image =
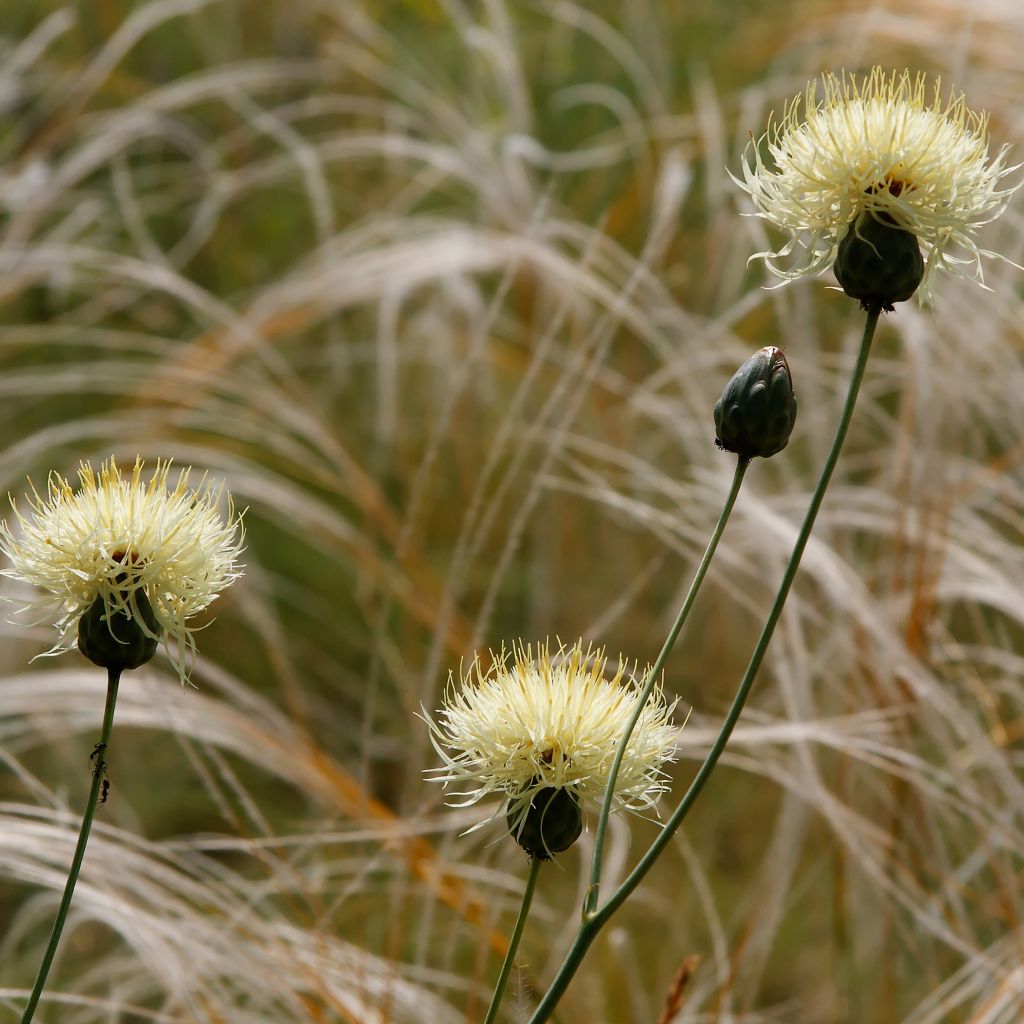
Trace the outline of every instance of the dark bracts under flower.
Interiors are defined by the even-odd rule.
[[[553,855],[567,851],[577,840],[582,833],[583,821],[579,802],[568,789],[547,787],[534,791],[528,808],[518,815],[510,810],[506,815],[511,836],[532,858],[543,860],[553,859]]]
[[[862,213],[839,243],[834,269],[836,277],[846,294],[859,300],[863,309],[878,308],[892,312],[895,302],[906,301],[915,293],[923,278],[925,267],[917,237],[908,231],[873,214]]]
[[[160,626],[154,615],[150,601],[143,591],[138,590],[128,596],[124,609],[107,610],[103,598],[98,597],[80,619],[78,626],[78,646],[81,653],[97,666],[118,671],[136,669],[149,661],[155,655],[162,633]]]

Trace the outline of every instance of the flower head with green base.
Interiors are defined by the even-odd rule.
[[[88,462],[80,464],[78,490],[57,472],[51,473],[45,498],[32,487],[28,514],[22,514],[13,499],[14,527],[0,522],[0,548],[11,562],[2,575],[34,585],[44,596],[23,606],[43,619],[52,618],[60,635],[50,654],[78,646],[90,660],[108,667],[133,668],[149,659],[161,638],[167,641],[184,680],[186,657],[196,649],[188,619],[207,607],[225,587],[242,573],[238,562],[243,536],[229,499],[226,518],[220,514],[221,490],[202,483],[198,489],[188,488],[189,470],[183,470],[170,482],[170,462],[158,462],[146,480],[143,461],[137,459],[130,473],[123,475],[112,458],[96,472]]]
[[[437,723],[427,717],[433,743],[445,765],[431,771],[439,782],[466,786],[456,806],[470,805],[494,793],[505,799],[496,816],[505,813],[511,834],[534,857],[545,859],[571,846],[581,832],[583,807],[602,801],[617,747],[639,700],[639,687],[620,660],[614,676],[607,678],[604,652],[578,644],[552,652],[546,643],[534,649],[520,643],[493,656],[486,671],[477,656],[458,686],[451,679]],[[624,755],[614,794],[615,809],[641,812],[652,808],[668,784],[662,768],[673,759],[677,729],[670,720],[676,703],[668,704],[657,688],[647,701]]]
[[[868,305],[887,307],[910,296],[920,283],[919,300],[930,302],[933,273],[973,264],[977,280],[982,281],[981,257],[1003,257],[979,248],[974,238],[978,228],[997,217],[1018,185],[999,187],[1015,168],[1006,166],[1007,146],[992,160],[988,152],[987,116],[968,110],[963,95],[953,92],[944,100],[939,79],[929,91],[926,75],[885,71],[877,66],[865,78],[827,73],[807,87],[805,94],[796,96],[763,136],[772,166],[765,162],[758,143],[752,143],[738,183],[750,196],[758,213],[791,236],[780,249],[757,254],[777,276],[791,280],[824,271],[840,258],[837,274],[845,291]],[[896,273],[897,278],[880,289],[864,280],[864,275]],[[842,243],[848,238],[863,243],[864,253],[844,253]],[[894,242],[894,254],[886,263],[888,242]]]

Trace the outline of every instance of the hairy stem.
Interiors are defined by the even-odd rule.
[[[90,757],[93,762],[92,783],[75,850],[64,891],[32,992],[22,1017],[21,1024],[28,1024],[32,1021],[61,937],[83,861],[96,810],[100,801],[101,788],[106,778],[106,756],[109,746],[121,669],[108,669],[108,681],[105,707],[100,740]]]
[[[531,857],[529,873],[518,918],[510,940],[508,949],[499,974],[489,1008],[483,1024],[491,1024],[495,1021],[507,982],[524,929],[535,889],[541,863],[539,858]]]

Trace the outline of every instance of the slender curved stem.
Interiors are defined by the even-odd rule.
[[[29,1024],[32,1020],[54,958],[70,907],[74,891],[82,865],[95,813],[100,800],[101,786],[106,777],[106,756],[109,746],[121,669],[108,669],[108,681],[105,707],[100,740],[93,752],[93,779],[73,858],[65,888],[31,995],[22,1017],[21,1024]]]
[[[730,490],[721,513],[684,601],[639,695],[636,708],[619,742],[611,769],[596,829],[589,887],[584,902],[583,913],[585,917],[593,912],[598,899],[605,838],[615,786],[624,754],[631,736],[682,627],[688,616],[705,577],[719,542],[732,511],[750,460],[740,457],[737,462]]]
[[[774,602],[735,697],[717,738],[685,795],[650,848],[608,901],[597,911],[585,916],[576,937],[554,979],[528,1024],[542,1024],[548,1020],[600,929],[637,886],[668,843],[696,800],[715,767],[739,718],[784,606],[847,433],[865,371],[875,331],[881,310],[876,306],[868,310],[863,337],[836,434],[807,511]]]
[[[498,1011],[527,919],[542,861],[538,858],[530,857],[530,869],[526,884],[521,907],[505,958],[500,971],[484,1024],[492,1024],[496,1019]]]

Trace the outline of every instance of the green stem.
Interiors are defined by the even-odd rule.
[[[593,913],[598,898],[606,831],[612,804],[613,795],[621,764],[632,733],[659,678],[667,658],[692,607],[702,584],[732,511],[750,460],[740,457],[737,461],[731,487],[719,518],[683,603],[654,664],[650,670],[634,711],[619,742],[611,768],[596,828],[589,887],[585,898],[583,910],[584,917]]]
[[[563,963],[528,1024],[542,1024],[548,1020],[597,934],[610,917],[635,889],[668,843],[692,806],[714,769],[739,718],[782,611],[848,430],[866,367],[880,312],[880,307],[872,307],[868,311],[863,337],[844,406],[833,442],[796,541],[773,605],[732,704],[717,738],[685,795],[650,848],[608,901],[597,911],[585,916]]]
[[[22,1018],[21,1024],[29,1024],[32,1020],[54,958],[70,907],[74,891],[83,861],[94,816],[100,800],[101,787],[106,775],[106,759],[111,733],[121,669],[108,669],[108,682],[101,737],[94,751],[93,779],[72,862],[62,898],[35,984]]]
[[[535,889],[541,863],[541,858],[530,857],[530,868],[519,914],[499,976],[497,980],[491,1002],[483,1024],[492,1024],[496,1019],[498,1011],[524,929]]]

